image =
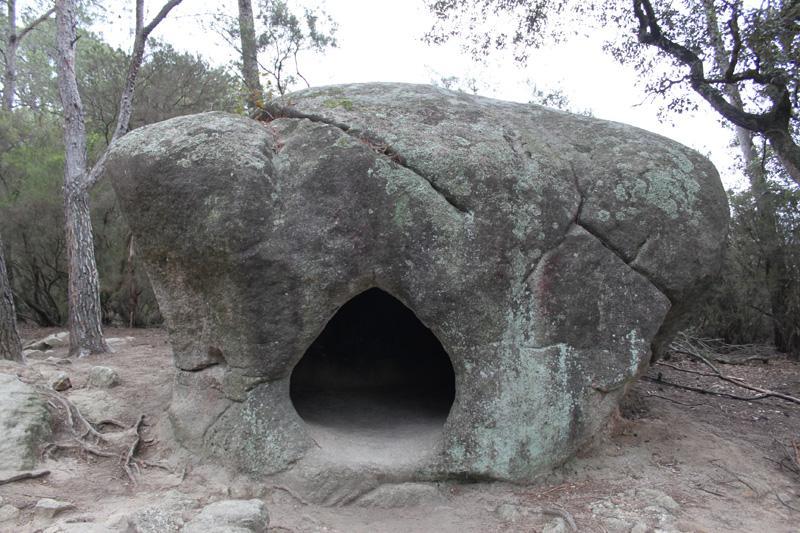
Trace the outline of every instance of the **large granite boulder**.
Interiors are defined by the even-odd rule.
[[[404,476],[421,479],[449,476],[527,480],[565,460],[603,426],[625,389],[648,365],[652,354],[719,269],[729,212],[718,174],[706,158],[666,138],[622,124],[417,85],[368,84],[309,89],[291,95],[283,107],[271,108],[262,122],[221,112],[182,117],[132,131],[113,146],[106,168],[130,224],[168,326],[178,371],[170,414],[177,438],[196,453],[226,460],[247,471],[265,474],[282,471],[318,449],[289,398],[291,371],[337,310],[361,292],[376,286],[401,301],[434,333],[450,357],[455,375],[455,397],[437,447]]]

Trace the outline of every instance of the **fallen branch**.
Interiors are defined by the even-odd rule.
[[[763,345],[751,344],[728,344],[719,339],[708,339],[693,337],[684,332],[679,334],[670,346],[670,351],[679,351],[687,348],[692,351],[704,353],[707,358],[723,364],[734,365],[742,365],[752,361],[760,361],[766,364],[769,360],[778,356],[774,348]]]
[[[705,373],[681,368],[662,361],[657,363],[682,371],[710,377],[714,377],[748,390],[759,393],[761,395],[758,399],[769,397],[774,397],[800,405],[800,398],[768,389],[752,385],[740,378],[724,374],[707,358],[695,350],[673,349],[674,352],[681,353],[697,359],[711,369],[714,374]]]
[[[663,380],[663,379],[652,378],[648,376],[643,376],[642,379],[652,382],[694,392],[724,397],[731,399],[745,401],[755,401],[770,397],[765,394],[746,397],[748,396],[739,396],[734,394],[722,392],[680,384]]]
[[[50,470],[34,470],[32,471],[27,471],[15,472],[10,475],[6,475],[0,476],[0,485],[1,485],[27,479],[33,479],[45,476],[50,474]]]
[[[689,407],[696,407],[704,405],[702,404],[691,404],[682,402],[668,397],[655,394],[649,393],[645,396],[650,397],[658,398],[664,400],[684,406]]]

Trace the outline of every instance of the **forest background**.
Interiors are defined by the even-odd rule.
[[[726,258],[719,281],[694,310],[688,326],[696,336],[721,339],[731,344],[774,343],[780,350],[800,357],[800,185],[772,129],[736,125],[736,109],[748,116],[775,117],[787,104],[788,155],[800,140],[798,113],[798,63],[800,59],[800,2],[789,0],[755,3],[736,1],[636,2],[601,2],[494,0],[421,1],[400,10],[386,39],[407,39],[370,44],[364,39],[380,39],[374,3],[312,3],[259,0],[252,3],[252,51],[256,60],[257,80],[248,79],[247,24],[242,25],[242,6],[250,1],[209,3],[177,0],[149,37],[135,84],[130,129],[176,116],[211,110],[242,113],[300,87],[347,81],[405,81],[434,83],[448,88],[546,105],[570,111],[634,123],[683,141],[713,158],[728,190],[732,217]],[[3,0],[6,8],[0,15],[3,108],[0,112],[0,235],[17,321],[42,326],[66,326],[69,315],[68,245],[65,228],[65,149],[63,92],[59,92],[59,31],[51,2]],[[75,78],[85,114],[87,152],[90,170],[118,133],[123,90],[130,78],[135,30],[135,2],[75,2]],[[99,312],[104,325],[143,327],[160,326],[162,319],[146,276],[137,260],[136,247],[109,184],[101,180],[88,189],[93,245],[99,278]],[[733,122],[700,91],[689,62],[671,53],[661,36],[693,53],[704,68],[703,79],[733,107]],[[11,46],[16,48],[13,83],[8,76]],[[625,88],[609,96],[605,77]],[[156,18],[162,5],[152,5],[144,13]]]

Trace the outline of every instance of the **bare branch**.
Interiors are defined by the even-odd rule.
[[[147,38],[155,28],[169,13],[175,7],[180,4],[183,0],[169,0],[149,24],[143,27],[143,6],[144,0],[137,0],[136,9],[136,33],[134,41],[134,46],[129,65],[126,83],[120,98],[119,111],[116,127],[108,147],[86,176],[86,187],[91,188],[97,181],[103,173],[109,149],[117,139],[128,133],[133,107],[133,100],[136,81],[143,59]]]
[[[650,0],[633,0],[633,10],[639,25],[638,38],[640,43],[655,47],[689,68],[689,79],[692,89],[701,96],[722,116],[735,125],[752,132],[764,134],[767,138],[792,179],[800,185],[800,147],[794,142],[789,131],[789,124],[792,110],[789,90],[781,76],[764,74],[757,68],[746,72],[746,79],[765,85],[770,85],[775,89],[770,97],[772,101],[771,109],[763,113],[753,113],[747,112],[728,101],[721,90],[713,86],[705,75],[703,63],[696,53],[685,46],[671,40],[664,35],[658,23],[656,15]],[[729,65],[724,78],[718,83],[732,83],[735,77]]]
[[[159,24],[164,20],[171,10],[179,5],[183,0],[169,0],[161,9],[157,15],[153,18],[149,24],[143,28],[142,33],[145,39],[149,36],[149,35],[155,28]]]
[[[22,40],[26,35],[34,29],[40,24],[49,18],[55,11],[55,6],[44,13],[39,17],[30,23],[24,28],[20,31],[16,38],[18,42]]]
[[[732,79],[738,62],[742,44],[741,35],[739,30],[738,21],[739,12],[738,11],[738,4],[734,4],[733,12],[729,21],[728,22],[728,26],[733,43],[729,64],[724,76],[727,79]]]

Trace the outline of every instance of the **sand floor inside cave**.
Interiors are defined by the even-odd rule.
[[[172,511],[179,520],[189,520],[201,505],[225,498],[260,498],[268,505],[272,532],[403,532],[570,531],[569,518],[580,531],[729,531],[788,532],[800,530],[800,476],[790,471],[786,445],[800,438],[800,407],[773,399],[747,402],[682,391],[644,380],[635,386],[620,416],[606,434],[554,473],[531,485],[449,482],[395,486],[388,484],[345,505],[325,506],[307,504],[292,491],[269,480],[252,480],[212,464],[190,465],[163,429],[173,375],[170,348],[163,330],[109,330],[106,335],[121,339],[114,354],[88,357],[65,364],[43,361],[47,357],[64,357],[64,348],[30,360],[30,368],[44,375],[60,370],[68,373],[74,387],[64,395],[84,394],[88,369],[95,365],[111,366],[121,375],[121,385],[107,390],[108,411],[123,422],[133,423],[140,414],[145,414],[144,436],[155,439],[142,449],[141,457],[169,468],[143,468],[134,486],[115,460],[61,452],[43,463],[50,476],[0,486],[0,498],[22,511],[13,521],[0,522],[0,531],[112,531],[139,510],[162,506],[178,497],[185,503]],[[439,414],[420,415],[414,399],[355,415],[347,402],[364,402],[364,398],[313,399],[304,414],[318,443],[346,461],[370,456],[375,461],[414,461],[434,444],[442,422]],[[800,365],[778,357],[770,362],[726,367],[728,372],[754,383],[796,395],[800,394]],[[705,377],[655,365],[648,375],[697,387],[728,391],[727,386]],[[35,518],[31,507],[43,497],[67,501],[76,507],[51,519]],[[27,341],[44,336],[54,330],[23,329]],[[694,362],[680,359],[670,362],[683,368],[700,369]]]

